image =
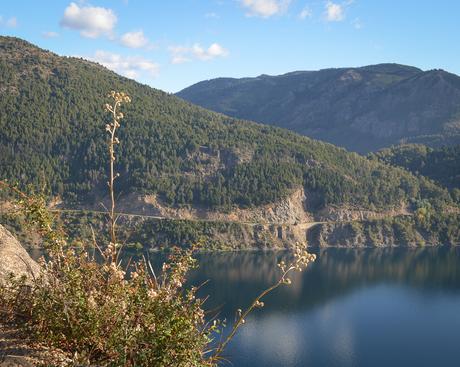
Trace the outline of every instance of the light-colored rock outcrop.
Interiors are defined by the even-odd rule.
[[[265,225],[272,224],[293,224],[309,222],[313,221],[313,216],[305,209],[307,197],[303,189],[299,188],[284,198],[276,202],[247,209],[237,208],[227,211],[222,211],[196,207],[186,207],[176,208],[168,206],[160,200],[154,195],[130,194],[120,198],[117,203],[117,207],[120,212],[127,213],[133,213],[150,216],[155,216],[173,219],[218,221],[246,223],[256,223]],[[85,206],[81,209],[101,210],[102,205],[98,205],[94,207]],[[104,205],[108,208],[108,202],[103,199]]]
[[[38,275],[40,269],[38,264],[31,258],[27,252],[18,241],[7,229],[0,225],[0,283],[12,273],[17,276],[25,275],[29,277],[36,276]]]

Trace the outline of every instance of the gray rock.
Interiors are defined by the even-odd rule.
[[[17,276],[25,275],[30,278],[38,275],[40,270],[39,265],[31,258],[27,252],[18,241],[7,229],[0,225],[0,283],[4,281],[12,273]]]

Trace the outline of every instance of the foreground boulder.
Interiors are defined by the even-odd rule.
[[[28,277],[38,276],[40,268],[38,264],[31,258],[27,252],[13,235],[4,227],[0,224],[0,283],[4,281],[11,273],[17,276],[25,275]]]
[[[69,365],[69,361],[62,352],[48,348],[33,341],[28,334],[17,325],[3,323],[0,317],[0,367],[21,367],[44,366],[62,366]],[[11,273],[17,276],[26,275],[29,279],[39,274],[40,268],[38,264],[32,259],[18,241],[7,229],[0,225],[0,284],[6,280]]]

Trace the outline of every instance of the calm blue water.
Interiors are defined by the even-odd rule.
[[[460,248],[427,248],[423,249],[330,249],[319,252],[317,261],[306,272],[293,277],[293,285],[278,290],[265,300],[266,307],[252,314],[229,346],[226,355],[235,367],[276,367],[325,366],[329,367],[410,366],[430,366],[460,367]],[[286,255],[269,253],[235,253],[231,254],[204,254],[200,256],[200,267],[192,275],[192,282],[197,283],[209,279],[201,293],[211,295],[208,308],[218,308],[220,317],[233,321],[235,309],[246,305],[263,289],[275,280],[277,260]]]

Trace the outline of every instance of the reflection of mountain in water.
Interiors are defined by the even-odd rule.
[[[460,289],[460,249],[451,247],[408,249],[396,248],[372,249],[329,249],[321,250],[315,263],[305,272],[294,276],[292,286],[280,288],[265,300],[267,309],[271,312],[306,309],[314,307],[327,301],[350,293],[360,288],[385,283],[396,283],[408,287],[428,290],[432,289],[449,291]],[[284,253],[232,253],[230,254],[204,254],[199,257],[200,268],[191,274],[191,282],[196,283],[209,279],[211,281],[203,288],[203,294],[211,295],[208,307],[222,306],[222,315],[232,315],[235,309],[245,306],[263,289],[274,282],[278,273],[276,264],[282,258],[289,257]]]
[[[305,272],[292,274],[292,285],[281,287],[265,299],[266,309],[272,313],[303,310],[309,309],[346,295],[361,288],[386,283],[395,283],[412,288],[439,291],[454,291],[460,289],[460,247],[447,247],[407,248],[377,248],[355,249],[331,248],[316,250],[318,258]],[[235,310],[246,306],[264,289],[275,282],[279,273],[277,264],[281,259],[288,260],[290,255],[285,252],[235,252],[233,253],[205,253],[198,255],[199,267],[190,274],[190,283],[198,285],[206,281],[210,281],[200,290],[200,296],[210,296],[205,309],[220,309],[220,317],[233,317]],[[155,269],[160,269],[165,256],[161,254],[154,254],[149,257]],[[39,251],[30,255],[36,259],[41,255]],[[125,255],[127,260],[132,255]]]

